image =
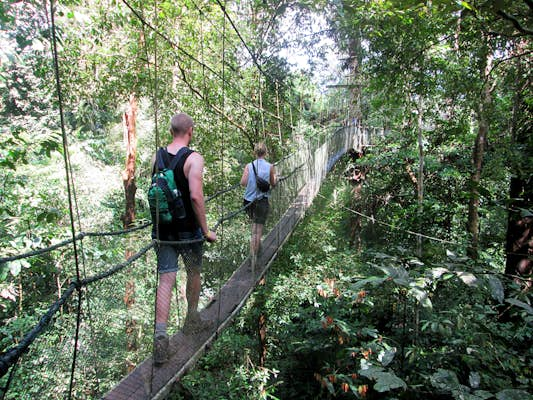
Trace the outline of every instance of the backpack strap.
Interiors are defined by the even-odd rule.
[[[168,168],[172,170],[174,170],[178,164],[185,154],[189,152],[190,150],[187,146],[183,146],[174,157]],[[168,157],[168,152],[167,155]]]
[[[169,168],[168,169],[174,170],[182,157],[191,150],[188,147],[184,146],[177,153],[171,161],[168,151],[164,147],[160,147],[156,155],[157,160],[157,164],[159,171]]]
[[[251,162],[253,170],[256,177],[257,179],[257,172],[254,164],[252,160],[252,164]]]
[[[169,163],[170,162],[168,154],[166,150],[162,147],[160,147],[156,153],[157,169],[160,171],[164,170]],[[155,172],[155,167],[154,170]]]

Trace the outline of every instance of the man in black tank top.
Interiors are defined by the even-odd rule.
[[[187,148],[192,138],[194,127],[193,119],[185,113],[178,113],[172,117],[170,124],[170,132],[173,138],[172,142],[165,148],[170,159],[174,158],[182,148],[181,157],[174,171],[176,185],[182,194],[186,212],[186,217],[167,226],[159,226],[159,233],[155,228],[152,232],[153,237],[163,241],[198,240],[197,242],[178,245],[168,245],[161,243],[157,249],[159,282],[156,297],[156,320],[154,344],[154,360],[155,364],[161,364],[169,359],[169,340],[167,332],[167,325],[173,288],[176,283],[176,279],[178,268],[178,256],[181,255],[187,273],[186,294],[188,306],[187,315],[183,329],[185,334],[193,334],[212,327],[212,322],[201,319],[197,310],[201,285],[200,275],[202,262],[202,238],[209,242],[214,242],[217,234],[207,228],[203,190],[203,179],[204,159],[200,154]],[[151,166],[155,167],[155,155]]]

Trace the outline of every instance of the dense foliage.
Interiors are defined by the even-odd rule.
[[[399,232],[369,220],[363,224],[364,235],[376,238],[363,240],[363,252],[355,251],[350,242],[350,227],[345,221],[350,219],[352,190],[340,166],[322,190],[309,213],[287,244],[248,306],[235,323],[216,343],[212,351],[202,359],[197,368],[176,387],[173,398],[282,399],[302,398],[437,399],[451,398],[462,399],[528,399],[532,376],[529,361],[531,357],[532,312],[527,294],[487,263],[476,263],[449,250],[445,244],[437,244],[434,254],[419,259],[412,255],[415,243],[403,229]],[[262,344],[259,334],[260,322],[266,318],[266,342]],[[375,169],[369,179],[374,183],[389,174]],[[266,361],[261,365],[262,346],[266,346]],[[504,296],[504,287],[509,288],[509,298]],[[404,238],[404,245],[393,244]]]
[[[168,118],[177,110],[187,111],[196,120],[194,146],[206,159],[205,190],[207,195],[236,183],[256,141],[266,141],[272,161],[281,159],[306,140],[315,143],[324,138],[330,126],[356,124],[372,126],[386,135],[365,154],[353,154],[329,183],[310,217],[286,249],[245,313],[190,376],[176,396],[199,398],[415,398],[522,399],[531,385],[531,315],[532,188],[531,1],[361,0],[250,1],[223,2],[203,0],[165,1],[70,0],[60,2],[4,1],[0,6],[0,257],[42,249],[80,232],[117,230],[125,226],[124,172],[126,116],[133,104],[138,104],[133,178],[139,190],[133,192],[136,226],[149,219],[145,194],[153,150],[168,141]],[[153,255],[147,255],[115,278],[78,293],[60,309],[53,328],[45,332],[23,358],[11,384],[10,398],[31,398],[47,392],[50,398],[63,398],[68,389],[78,306],[83,308],[78,363],[85,385],[75,385],[74,398],[92,398],[101,395],[150,353],[154,286]],[[143,230],[127,237],[85,238],[76,255],[72,246],[30,258],[0,263],[0,352],[15,346],[78,275],[91,276],[123,261],[150,236]],[[247,252],[242,238],[246,223],[243,217],[227,231],[224,245],[205,254],[213,268],[204,275],[211,291],[228,272],[216,277],[219,266],[239,263]],[[281,55],[297,42],[315,57],[310,66],[297,73]],[[325,76],[326,50],[315,47],[324,34],[335,41],[341,65],[335,76]],[[210,208],[210,224],[241,201],[236,191]],[[255,351],[258,318],[267,316],[267,346]],[[179,323],[185,308],[181,300],[171,318]],[[314,82],[336,82],[326,89]],[[297,36],[304,27],[311,35]]]

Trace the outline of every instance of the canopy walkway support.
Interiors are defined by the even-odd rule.
[[[263,240],[263,251],[259,258],[257,270],[252,272],[249,256],[234,272],[211,302],[201,312],[202,318],[216,321],[216,326],[211,330],[192,336],[186,336],[180,331],[170,338],[171,357],[169,361],[160,367],[153,366],[151,357],[143,362],[103,398],[110,400],[135,399],[162,399],[171,389],[173,383],[184,375],[191,368],[243,306],[253,291],[257,282],[263,277],[276,257],[278,252],[289,237],[311,204],[327,174],[339,159],[350,149],[361,151],[371,140],[371,131],[355,126],[348,126],[338,130],[315,148],[311,143],[306,143],[292,156],[301,168],[295,177],[297,182],[303,182],[295,199]]]

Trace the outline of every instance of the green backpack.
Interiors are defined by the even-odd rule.
[[[161,224],[165,225],[186,217],[186,213],[181,192],[176,185],[174,175],[174,170],[180,160],[189,150],[187,147],[182,147],[170,163],[168,154],[164,148],[160,148],[156,155],[157,170],[152,174],[152,182],[148,191],[148,200],[153,224]]]

